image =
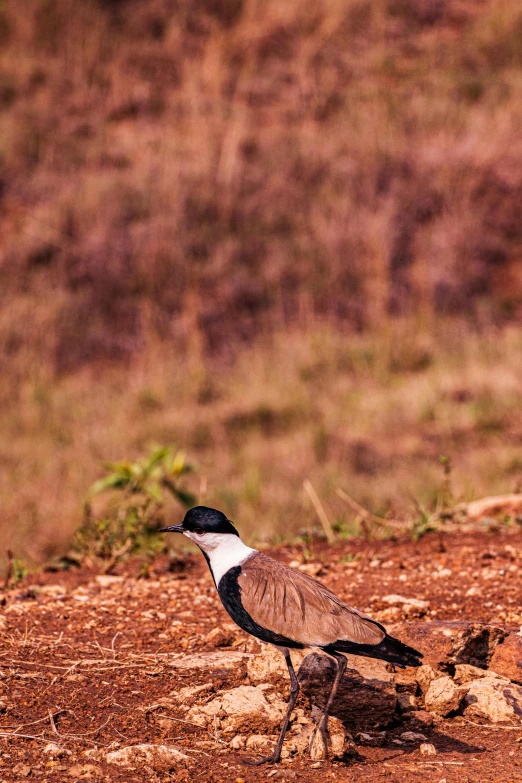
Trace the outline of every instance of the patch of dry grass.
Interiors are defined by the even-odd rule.
[[[208,363],[194,367],[178,353],[158,343],[128,367],[92,368],[57,381],[38,371],[26,380],[17,399],[4,399],[0,421],[0,471],[1,539],[19,555],[38,561],[64,546],[81,519],[82,500],[89,485],[100,473],[100,461],[139,456],[151,442],[174,443],[186,449],[200,469],[191,482],[200,502],[220,507],[235,520],[250,541],[285,538],[318,526],[316,514],[302,483],[309,478],[333,523],[354,533],[354,514],[334,492],[339,486],[375,514],[410,520],[418,516],[417,501],[431,510],[444,486],[440,456],[451,458],[451,490],[455,501],[522,489],[520,408],[522,403],[522,332],[508,328],[485,336],[474,335],[462,321],[440,322],[436,338],[418,322],[395,323],[377,335],[343,335],[335,328],[318,324],[307,332],[279,332],[264,343],[242,351],[234,364]],[[174,521],[183,512],[173,506],[167,512]]]

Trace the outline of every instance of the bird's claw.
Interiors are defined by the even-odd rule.
[[[279,763],[280,759],[280,754],[273,754],[269,756],[267,756],[257,760],[253,759],[244,759],[244,761],[247,765],[254,766],[260,766],[267,763],[270,764],[274,764]]]

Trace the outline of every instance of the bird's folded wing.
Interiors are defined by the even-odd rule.
[[[340,640],[363,644],[378,645],[385,636],[385,631],[379,624],[346,604],[325,586],[303,573],[271,559],[262,553],[257,553],[243,563],[238,580],[241,591],[241,602],[254,621],[265,628],[307,646],[326,646]]]

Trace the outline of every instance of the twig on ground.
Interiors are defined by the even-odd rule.
[[[49,720],[49,716],[44,717],[30,723],[22,724],[16,727],[13,725],[2,726],[2,728],[14,728],[16,731],[27,726],[33,725]],[[67,710],[61,709],[53,714],[53,718],[60,714]]]
[[[155,716],[158,717],[165,718],[170,720],[188,725],[191,725],[201,729],[205,729],[205,727],[195,723],[163,714],[157,713],[155,713]]]
[[[307,493],[311,500],[329,543],[334,543],[335,539],[335,535],[329,519],[321,502],[313,486],[307,478],[303,483],[303,487]]]
[[[374,514],[363,507],[352,498],[343,490],[340,488],[336,488],[336,494],[343,500],[358,514],[362,517],[377,524],[382,527],[392,527],[405,530],[404,522],[398,520],[382,518]]]
[[[48,743],[50,740],[44,737],[40,736],[20,734],[15,732],[0,732],[0,737],[19,738],[29,739],[41,741]]]
[[[117,652],[116,654],[115,647],[115,642],[118,636],[122,634],[121,633],[119,630],[114,636],[111,642],[111,647],[113,655],[113,658],[116,658]]]
[[[7,590],[14,571],[14,557],[13,552],[9,549],[6,550],[7,562],[7,568],[4,580],[3,586],[3,590]]]
[[[55,723],[53,713],[49,709],[48,714],[48,715],[52,730],[56,735],[60,736]]]

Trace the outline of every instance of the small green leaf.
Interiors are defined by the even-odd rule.
[[[129,479],[116,473],[113,473],[96,481],[92,484],[88,491],[88,498],[110,489],[123,488],[129,483]]]

